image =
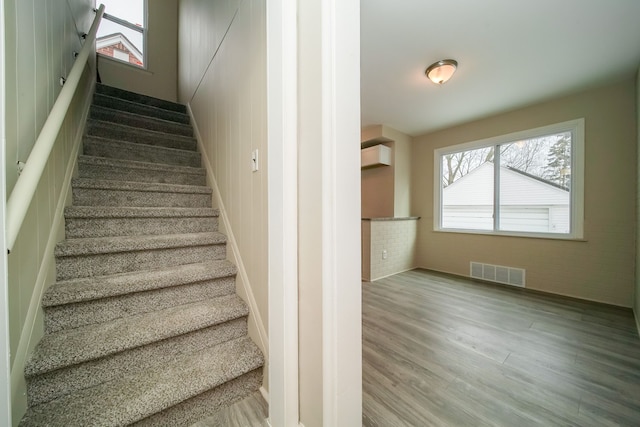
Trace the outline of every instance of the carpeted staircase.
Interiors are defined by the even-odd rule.
[[[44,294],[45,334],[25,367],[29,408],[20,425],[29,426],[189,425],[256,391],[262,383],[263,355],[247,335],[247,306],[235,293],[235,266],[226,260],[226,237],[217,231],[219,213],[211,207],[212,193],[207,184],[185,107],[98,84],[84,142],[84,154],[78,158],[79,177],[72,181],[73,204],[65,210],[66,238],[55,248],[57,280]]]

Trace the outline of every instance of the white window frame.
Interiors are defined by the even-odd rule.
[[[441,148],[434,150],[434,231],[443,232],[465,233],[538,238],[566,240],[584,240],[584,160],[585,156],[584,139],[584,118],[578,119],[480,140]],[[442,196],[443,192],[442,177],[442,159],[443,155],[515,142],[516,141],[530,139],[565,132],[572,132],[571,157],[570,222],[570,233],[548,233],[508,231],[495,229],[489,230],[442,228]],[[494,182],[494,195],[499,191],[499,182]],[[496,198],[494,197],[494,216],[496,211]]]
[[[137,31],[142,33],[143,41],[142,61],[144,65],[139,66],[115,57],[105,55],[98,52],[97,53],[101,58],[105,58],[111,60],[139,69],[147,70],[148,68],[147,42],[148,30],[148,0],[143,0],[143,9],[144,7],[143,16],[144,16],[142,28],[128,21],[108,13],[105,11],[102,18],[123,26],[132,30]]]

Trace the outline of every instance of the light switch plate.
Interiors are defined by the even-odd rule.
[[[259,156],[258,149],[256,149],[252,151],[251,159],[252,171],[255,172],[259,170]]]

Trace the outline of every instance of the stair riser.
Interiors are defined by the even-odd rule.
[[[140,168],[120,167],[116,167],[108,165],[87,164],[79,163],[79,178],[86,178],[108,180],[114,180],[140,182],[149,182],[188,185],[206,185],[206,178],[204,174],[198,174],[174,172],[168,173],[166,171]]]
[[[246,317],[237,319],[182,335],[91,361],[60,369],[28,379],[27,383],[29,400],[29,405],[43,403],[72,392],[90,387],[124,376],[131,375],[154,366],[169,363],[176,355],[192,353],[248,334]]]
[[[211,298],[233,294],[235,290],[235,277],[226,277],[202,282],[171,287],[145,292],[140,292],[79,303],[44,308],[45,320],[45,333],[52,333],[60,330],[75,328],[91,324],[109,321],[118,318],[154,311]]]
[[[102,94],[138,103],[168,110],[186,113],[186,108],[184,105],[145,96],[103,85],[96,85],[96,93]]]
[[[92,136],[146,145],[149,145],[191,151],[196,151],[197,144],[195,139],[178,135],[171,135],[160,133],[152,133],[145,130],[128,127],[121,127],[115,124],[106,122],[96,122],[90,119],[87,123],[87,135]]]
[[[210,194],[204,193],[183,193],[161,192],[133,191],[83,188],[73,188],[73,204],[77,206],[116,206],[139,207],[211,207],[212,202]]]
[[[158,426],[187,427],[214,414],[220,409],[230,405],[248,396],[259,389],[262,384],[262,369],[256,369],[211,390],[189,399],[152,416],[135,423],[131,426],[140,427],[153,427]]]
[[[77,256],[60,256],[56,257],[57,280],[64,280],[76,278],[105,275],[141,270],[203,262],[210,260],[220,260],[226,258],[226,250],[225,243],[205,246],[197,246],[125,252]]]
[[[190,151],[165,150],[151,146],[131,143],[122,143],[115,141],[110,141],[86,138],[84,144],[84,154],[92,156],[126,160],[138,161],[163,164],[180,166],[201,167],[201,156],[199,152]]]
[[[67,219],[65,223],[65,230],[66,238],[83,238],[133,235],[153,235],[210,232],[218,231],[218,217],[195,217],[161,218],[153,218],[75,218]]]
[[[136,115],[132,113],[123,112],[98,106],[93,106],[90,111],[90,118],[103,121],[111,122],[116,124],[129,126],[143,129],[172,134],[191,137],[193,136],[193,130],[189,125],[161,120],[161,119],[145,116]]]
[[[153,117],[184,124],[189,124],[190,120],[189,116],[185,114],[159,108],[131,102],[117,98],[105,96],[100,94],[95,94],[92,104],[145,116]]]

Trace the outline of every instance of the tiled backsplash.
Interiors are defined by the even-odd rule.
[[[363,279],[371,281],[411,269],[415,267],[415,259],[417,224],[418,218],[383,218],[379,219],[363,220],[363,241]]]

